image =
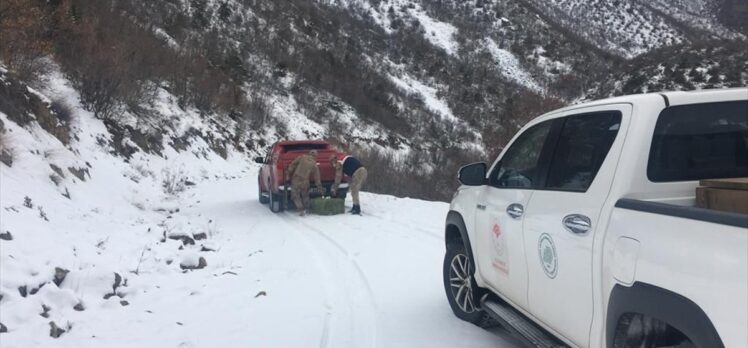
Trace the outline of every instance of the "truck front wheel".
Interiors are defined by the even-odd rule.
[[[475,282],[473,276],[473,266],[462,244],[453,244],[448,247],[445,255],[443,267],[443,278],[446,294],[451,308],[454,314],[459,318],[482,327],[492,326],[493,321],[489,315],[480,309],[475,297]]]

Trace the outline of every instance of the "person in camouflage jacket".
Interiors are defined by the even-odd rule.
[[[314,175],[314,179],[317,187],[320,191],[324,193],[324,188],[321,183],[320,172],[317,166],[316,157],[319,153],[315,150],[311,150],[308,154],[302,155],[294,159],[286,170],[285,178],[287,183],[291,179],[292,195],[292,199],[298,211],[300,216],[304,216],[310,205],[310,198],[309,194],[310,186],[310,176]]]

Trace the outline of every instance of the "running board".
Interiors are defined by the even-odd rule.
[[[533,322],[507,304],[500,302],[484,299],[481,304],[482,308],[492,317],[498,321],[503,327],[517,336],[527,347],[548,348],[568,348],[568,346],[562,343],[552,335],[541,328]]]

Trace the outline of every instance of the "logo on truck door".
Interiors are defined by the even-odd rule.
[[[492,227],[491,231],[492,239],[494,250],[492,262],[493,267],[499,271],[505,274],[509,274],[508,255],[508,251],[506,245],[506,237],[499,224],[495,222]]]
[[[544,232],[539,238],[538,247],[539,256],[541,265],[545,273],[548,277],[552,279],[556,277],[558,268],[557,256],[555,246],[551,237],[551,236]]]

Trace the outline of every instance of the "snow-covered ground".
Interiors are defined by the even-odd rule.
[[[136,152],[128,159],[112,153],[115,139],[101,121],[79,107],[77,94],[61,78],[52,78],[48,90],[34,92],[69,105],[74,116],[71,125],[72,141],[67,146],[32,122],[22,128],[1,112],[3,149],[13,153],[12,165],[0,164],[0,345],[4,348],[27,347],[367,347],[512,347],[516,345],[499,327],[489,332],[455,318],[450,309],[442,286],[443,224],[448,204],[370,194],[362,194],[364,216],[308,216],[302,219],[291,213],[274,214],[257,200],[256,176],[258,168],[248,157],[229,148],[226,158],[217,155],[203,139],[195,136],[179,152],[168,143],[186,129],[212,129],[199,114],[179,109],[167,96],[153,106],[172,121],[172,128],[165,130],[161,155]]]
[[[100,223],[101,211],[82,215],[68,214],[62,206],[49,213],[49,223],[37,218],[37,212],[21,205],[17,197],[2,196],[3,229],[13,230],[13,241],[2,241],[2,320],[9,332],[0,337],[4,347],[59,346],[79,347],[88,346],[125,347],[140,346],[219,347],[244,346],[275,347],[459,347],[487,347],[512,346],[509,340],[456,319],[451,313],[441,284],[441,260],[443,255],[442,222],[448,205],[369,194],[363,194],[365,216],[299,217],[291,213],[276,215],[256,201],[255,168],[250,168],[243,176],[205,180],[170,202],[172,211],[144,211],[141,216],[134,216],[131,207],[122,207],[122,220]],[[29,286],[51,280],[56,266],[71,270],[59,287],[48,283],[37,294],[21,297],[18,293],[19,280],[36,279]],[[208,239],[184,246],[181,241],[161,238],[164,231],[176,229],[190,236],[206,231]],[[207,268],[183,272],[178,264],[203,256]],[[115,280],[113,268],[128,282],[117,289],[120,295],[104,299]],[[49,337],[50,320],[69,331],[57,339]],[[50,223],[59,226],[59,234],[53,235],[58,228],[37,228]],[[49,308],[49,319],[40,316],[45,305]],[[86,308],[81,312],[72,309],[79,302]],[[102,201],[107,201],[106,192],[100,192]],[[14,206],[20,213],[6,210]],[[101,201],[102,210],[110,208]],[[207,247],[217,251],[199,251]]]

